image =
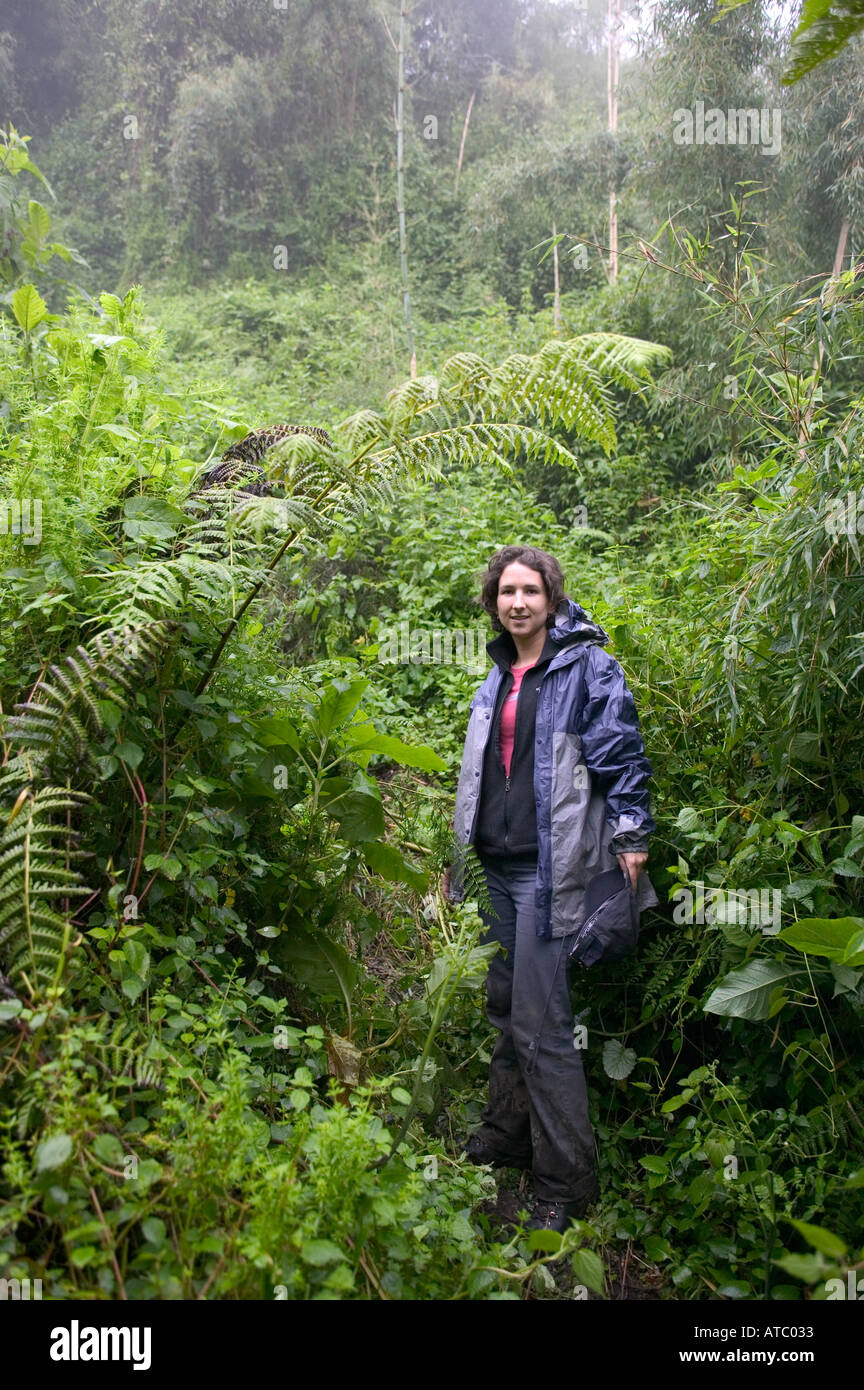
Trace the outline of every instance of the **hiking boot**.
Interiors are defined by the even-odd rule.
[[[527,1226],[527,1230],[552,1230],[564,1234],[573,1219],[581,1219],[587,1210],[599,1197],[599,1188],[596,1183],[585,1197],[572,1201],[552,1200],[539,1198],[535,1202]]]
[[[531,1169],[531,1156],[506,1155],[489,1147],[477,1134],[472,1134],[461,1148],[461,1154],[471,1162],[478,1165],[490,1165],[495,1168],[510,1167],[520,1169]]]

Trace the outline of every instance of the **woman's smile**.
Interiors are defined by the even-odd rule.
[[[551,611],[542,573],[515,561],[502,571],[499,581],[497,597],[498,617],[502,627],[514,634],[521,662],[536,659],[545,640],[547,616]]]

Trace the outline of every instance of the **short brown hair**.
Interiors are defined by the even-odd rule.
[[[540,573],[548,601],[554,612],[565,597],[563,572],[557,559],[549,553],[534,547],[513,545],[504,547],[490,558],[482,582],[481,605],[490,617],[493,629],[500,632],[504,630],[497,614],[497,601],[500,577],[506,567],[513,563],[520,563]],[[547,620],[547,627],[553,625],[555,619],[550,616]]]

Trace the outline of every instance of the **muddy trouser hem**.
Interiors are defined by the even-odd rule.
[[[498,940],[505,949],[492,960],[487,977],[487,1018],[499,1032],[490,1061],[489,1101],[483,1112],[479,1137],[503,1158],[530,1159],[536,1195],[546,1200],[579,1201],[595,1191],[594,1144],[581,1051],[574,1047],[574,1026],[570,1000],[568,956],[572,935],[550,940],[536,937],[534,904],[536,861],[525,855],[507,861],[481,856],[495,916],[483,911],[483,941]]]

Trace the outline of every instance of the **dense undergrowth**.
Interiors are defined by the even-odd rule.
[[[19,190],[29,174],[23,145],[5,150],[22,253],[8,271],[0,336],[3,383],[0,441],[0,713],[0,1101],[4,1148],[0,1242],[6,1278],[41,1277],[48,1297],[503,1299],[525,1297],[817,1298],[860,1257],[862,1084],[855,1067],[864,997],[860,581],[857,531],[836,523],[860,484],[858,395],[841,358],[864,332],[855,274],[807,294],[717,272],[710,245],[678,266],[721,301],[728,350],[740,373],[735,436],[694,457],[656,387],[669,353],[625,332],[619,291],[574,307],[556,341],[543,315],[508,317],[501,306],[442,332],[436,373],[394,387],[385,352],[365,354],[361,315],[353,343],[338,318],[306,329],[308,351],[280,331],[316,288],[284,301],[252,283],[207,300],[153,301],[144,319],[137,291],[56,305],[42,276],[52,262],[48,227]],[[651,875],[661,895],[635,959],[573,982],[598,1140],[602,1202],[565,1238],[504,1232],[494,1216],[495,1180],[457,1157],[457,1141],[479,1118],[491,1040],[483,1009],[477,897],[456,908],[438,894],[468,699],[481,677],[470,665],[429,660],[422,633],[486,633],[475,600],[477,574],[494,548],[520,540],[559,555],[572,593],[607,629],[635,694],[655,778]],[[335,449],[299,433],[268,455],[265,496],[203,486],[207,465],[251,428],[285,419],[328,428]],[[733,894],[761,894],[741,913]]]

